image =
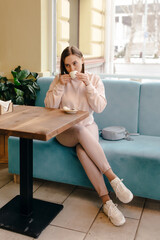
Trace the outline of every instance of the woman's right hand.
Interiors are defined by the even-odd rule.
[[[64,85],[71,81],[71,78],[69,74],[63,74],[65,75],[60,75],[59,78],[59,82],[63,85]]]

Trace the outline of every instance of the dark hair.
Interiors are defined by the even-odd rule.
[[[68,74],[68,71],[66,70],[64,62],[66,57],[71,55],[75,55],[80,58],[84,57],[83,56],[83,55],[79,49],[77,47],[73,46],[70,46],[66,47],[63,51],[61,55],[60,64],[60,71],[62,75],[66,73]],[[83,73],[85,72],[84,63],[82,64],[82,68],[81,72]]]

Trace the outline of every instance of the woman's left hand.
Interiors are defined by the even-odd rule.
[[[90,84],[88,83],[90,83],[88,74],[82,73],[77,72],[76,75],[77,79],[81,81],[83,81],[86,86]]]

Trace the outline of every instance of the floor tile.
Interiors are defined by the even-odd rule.
[[[149,239],[159,240],[160,238],[160,201],[151,200],[147,199],[146,203],[142,216],[137,234],[136,239],[137,240],[151,240]]]
[[[134,238],[138,224],[138,220],[134,219],[127,218],[126,221],[126,222],[123,226],[117,227],[112,224],[109,220],[107,216],[103,215],[105,214],[101,212],[96,219],[86,237],[85,240],[107,240],[105,239],[112,240],[134,240]]]
[[[5,164],[1,163],[0,163],[0,170],[5,168],[6,170],[6,167],[8,172],[8,164],[3,163]]]
[[[11,181],[2,188],[0,190],[0,207],[2,207],[4,205],[13,198],[17,195],[19,195],[20,191],[20,187],[19,184],[15,183],[12,181]],[[41,182],[39,181],[34,181],[33,186],[33,191],[35,191],[41,184]]]
[[[0,230],[0,239],[3,240],[32,240],[33,238],[19,234],[9,231],[1,229]]]
[[[101,206],[101,201],[97,195],[95,191],[86,190],[80,189],[76,189],[67,199],[64,203],[64,207],[57,217],[53,220],[51,224],[53,225],[60,226],[66,228],[84,232],[87,232],[95,218]]]
[[[0,190],[0,197],[1,195],[0,199],[1,199],[0,203],[0,207],[2,207],[4,205],[14,197],[18,194],[19,194],[19,184],[14,183],[12,180],[11,182],[6,185],[1,189]]]
[[[118,227],[113,226],[113,225],[100,209],[102,205],[101,201],[94,190],[64,184],[35,179],[33,185],[34,197],[40,199],[52,202],[63,203],[64,209],[59,214],[41,234],[37,240],[53,240],[51,239],[60,240],[107,240],[148,240],[152,239],[156,240],[160,240],[160,230],[159,226],[160,220],[160,201],[156,201],[137,197],[136,196],[130,204],[122,204],[116,197],[114,193],[110,194],[113,201],[118,204],[118,208],[122,211],[126,218],[126,222],[124,226]],[[14,183],[12,174],[9,174],[7,165],[0,164],[0,208],[19,193],[19,184]],[[33,238],[2,229],[0,229],[0,240],[33,240]]]
[[[13,175],[8,173],[8,168],[2,166],[4,165],[0,164],[1,165],[2,165],[0,169],[0,188],[12,180],[13,180]]]
[[[73,190],[75,187],[76,186],[65,184],[64,184],[53,182],[46,181],[34,194],[34,198],[37,198],[46,201],[58,203],[63,203],[63,202]]]
[[[131,202],[127,204],[123,204],[123,203],[119,201],[115,194],[115,193],[112,192],[110,195],[114,203],[118,204],[118,206],[119,210],[123,212],[124,216],[127,217],[135,219],[140,219],[142,212],[145,200],[144,198],[137,197],[135,196]]]
[[[83,240],[85,236],[85,234],[83,233],[71,230],[58,227],[52,226],[48,226],[41,234],[38,239],[39,240],[54,240],[52,239],[57,240]]]

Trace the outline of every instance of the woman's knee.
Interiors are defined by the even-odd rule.
[[[75,132],[78,138],[78,139],[82,137],[85,137],[88,131],[86,127],[84,126],[75,126]]]

